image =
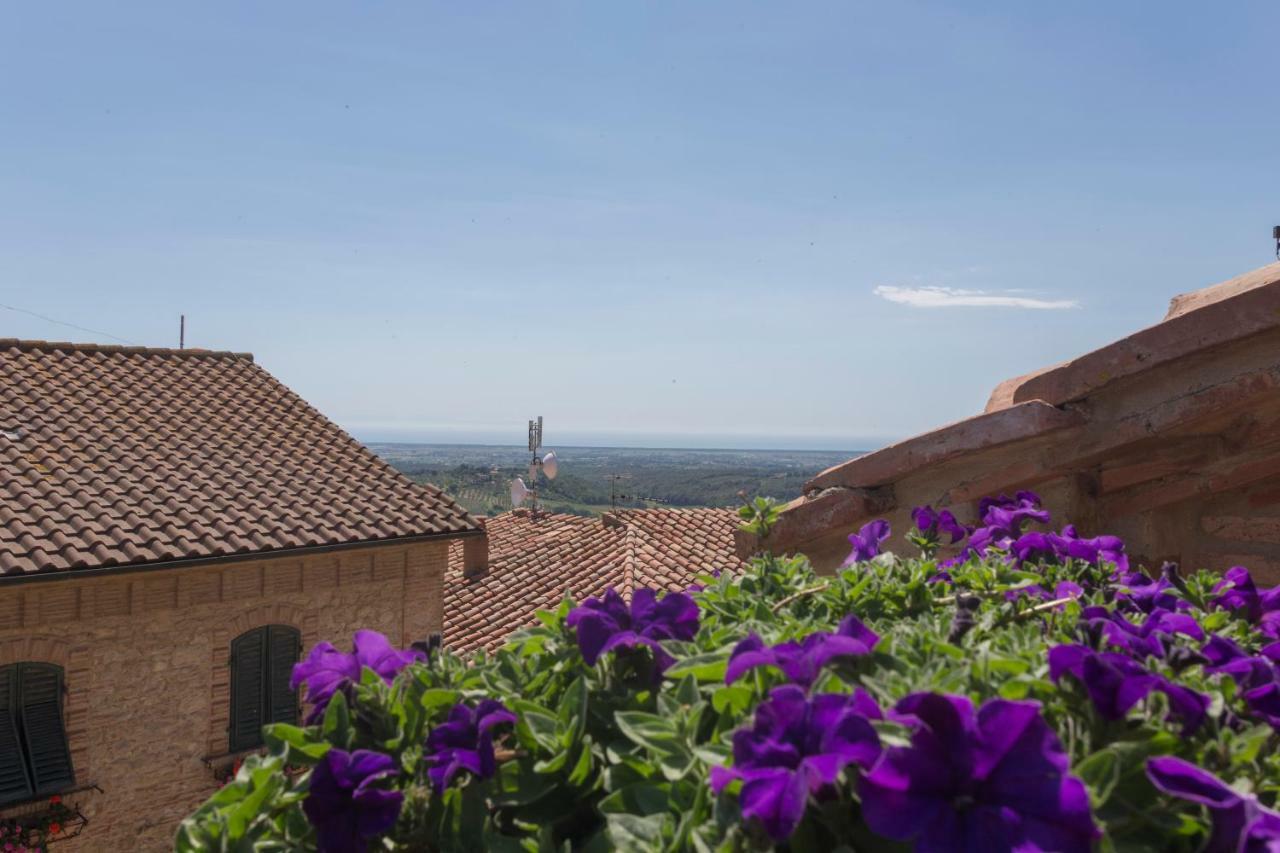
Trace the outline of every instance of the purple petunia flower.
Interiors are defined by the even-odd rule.
[[[1092,819],[1087,789],[1081,781],[1067,773],[1069,761],[1060,741],[1041,716],[1039,703],[995,699],[987,701],[975,715],[972,703],[965,697],[929,693],[909,695],[895,707],[914,724],[910,747],[891,747],[859,783],[863,817],[870,828],[881,836],[900,841],[914,841],[917,850],[940,851],[1050,850],[1059,851],[1087,851],[1101,834]]]
[[[1049,651],[1050,679],[1056,683],[1065,675],[1070,675],[1083,685],[1098,713],[1107,720],[1121,720],[1140,701],[1153,691],[1163,692],[1169,700],[1170,715],[1182,722],[1184,734],[1190,734],[1203,723],[1210,703],[1209,697],[1173,683],[1145,668],[1127,655],[1111,652],[1097,652],[1084,645],[1058,645]]]
[[[613,588],[609,588],[601,599],[593,597],[571,611],[565,621],[568,626],[576,629],[578,644],[584,660],[593,666],[601,655],[615,649],[645,646],[652,650],[658,676],[675,661],[661,647],[661,640],[692,640],[699,628],[699,607],[689,595],[678,592],[668,592],[660,601],[653,589],[636,588],[629,606]]]
[[[1280,639],[1280,586],[1262,589],[1257,588],[1247,568],[1236,566],[1226,571],[1223,580],[1216,584],[1213,591],[1219,594],[1210,601],[1216,606],[1236,612],[1258,626],[1262,634],[1269,637]]]
[[[493,744],[493,730],[497,725],[517,723],[517,716],[496,700],[484,699],[473,708],[464,703],[458,703],[451,710],[447,721],[434,727],[428,735],[423,758],[428,768],[428,776],[437,794],[447,787],[465,770],[480,779],[490,779],[497,770]]]
[[[858,533],[850,534],[848,540],[853,547],[851,552],[841,566],[848,566],[861,562],[869,561],[880,554],[880,548],[882,544],[890,535],[890,526],[886,520],[880,519],[871,521],[862,527]]]
[[[1129,565],[1124,542],[1118,537],[1110,535],[1102,535],[1087,539],[1079,537],[1073,525],[1067,525],[1063,529],[1059,538],[1061,543],[1060,556],[1094,565],[1105,562],[1115,565],[1119,572],[1128,572]]]
[[[758,820],[771,838],[780,841],[789,837],[802,819],[809,796],[833,785],[844,768],[851,764],[866,768],[873,764],[881,752],[879,739],[867,716],[880,717],[880,710],[872,698],[860,689],[857,695],[823,694],[808,699],[801,688],[788,684],[773,689],[768,698],[757,707],[752,728],[735,731],[733,739],[733,767],[712,767],[709,783],[716,794],[736,778],[744,782],[739,797],[743,817]]]
[[[958,522],[953,513],[949,510],[936,511],[932,506],[926,505],[912,508],[911,517],[919,532],[930,537],[936,537],[940,534],[948,534],[951,544],[955,544],[968,534],[968,530]]]
[[[1148,760],[1146,767],[1147,775],[1156,788],[1165,793],[1206,807],[1210,812],[1212,828],[1204,853],[1235,853],[1239,851],[1266,851],[1280,849],[1280,814],[1261,805],[1255,797],[1241,794],[1208,772],[1180,758],[1164,756]]]
[[[1164,657],[1165,649],[1161,638],[1181,634],[1197,640],[1205,640],[1205,635],[1198,622],[1191,616],[1166,610],[1157,610],[1149,614],[1141,625],[1134,625],[1121,615],[1101,606],[1091,606],[1083,609],[1080,619],[1089,630],[1110,645],[1118,647],[1140,659],[1147,656]]]
[[[754,633],[738,643],[731,654],[725,677],[725,684],[731,684],[749,670],[761,666],[772,666],[781,670],[791,682],[807,689],[816,681],[824,665],[834,659],[869,655],[881,638],[851,613],[841,621],[835,633],[814,632],[799,641],[788,641],[769,647]]]
[[[1182,610],[1191,609],[1190,603],[1173,595],[1168,591],[1175,586],[1169,579],[1164,577],[1154,580],[1140,571],[1120,571],[1113,580],[1122,587],[1116,592],[1116,603],[1118,608],[1146,613],[1150,613],[1156,610]]]
[[[334,748],[329,750],[311,772],[308,795],[303,803],[303,811],[317,832],[317,846],[319,853],[364,853],[368,839],[393,827],[398,819],[404,795],[398,790],[386,790],[373,786],[398,774],[396,762],[389,756],[369,750],[357,750],[350,753]]]
[[[1020,536],[1024,524],[1029,521],[1048,523],[1051,517],[1048,511],[1042,510],[1039,496],[1029,491],[1020,491],[1011,499],[1004,495],[997,498],[984,498],[979,504],[979,512],[983,526],[1000,532],[1006,537],[1015,539]]]
[[[385,636],[375,631],[364,630],[356,632],[353,638],[353,653],[342,653],[328,642],[321,642],[314,647],[306,659],[294,665],[290,681],[290,689],[296,690],[305,682],[307,688],[305,699],[312,707],[306,719],[307,724],[313,724],[322,719],[328,703],[336,691],[359,681],[364,667],[370,668],[389,684],[399,672],[411,663],[426,660],[426,654],[416,650],[396,650]]]

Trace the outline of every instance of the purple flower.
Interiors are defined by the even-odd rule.
[[[1167,592],[1175,586],[1168,578],[1152,579],[1140,571],[1121,571],[1115,579],[1122,587],[1116,594],[1117,607],[1147,613],[1157,610],[1172,610],[1191,609],[1191,604]]]
[[[1157,610],[1149,614],[1140,626],[1133,624],[1121,615],[1100,606],[1085,607],[1081,614],[1081,619],[1089,630],[1109,644],[1120,648],[1139,658],[1149,656],[1164,657],[1165,651],[1161,637],[1181,634],[1202,641],[1205,637],[1203,630],[1195,619],[1188,615],[1165,610]]]
[[[834,659],[869,655],[881,638],[851,613],[841,621],[835,633],[813,632],[800,641],[790,641],[767,647],[759,637],[753,633],[736,645],[732,653],[726,670],[725,683],[731,684],[749,670],[761,666],[772,666],[782,670],[788,680],[808,690],[816,680],[825,664]]]
[[[1003,494],[997,498],[984,498],[979,504],[979,512],[984,526],[1000,532],[1006,537],[1015,539],[1020,535],[1023,524],[1030,521],[1046,523],[1050,520],[1050,512],[1040,509],[1041,504],[1039,496],[1029,491],[1019,491],[1012,500]]]
[[[881,545],[890,536],[890,526],[886,520],[881,519],[871,521],[862,527],[858,533],[850,534],[848,539],[853,547],[851,552],[841,566],[848,566],[860,562],[868,561],[879,555]]]
[[[910,746],[890,748],[859,785],[863,816],[869,827],[881,836],[900,841],[915,840],[916,850],[943,851],[1044,850],[1088,851],[1100,833],[1092,820],[1087,790],[1081,781],[1067,774],[1069,760],[1058,738],[1041,717],[1039,703],[995,699],[987,701],[975,715],[971,701],[964,697],[913,693],[895,707],[915,723]]]
[[[1104,719],[1121,720],[1140,701],[1153,691],[1163,692],[1169,700],[1170,715],[1182,722],[1184,734],[1190,734],[1203,723],[1210,703],[1209,697],[1173,683],[1159,675],[1149,671],[1136,661],[1122,653],[1098,652],[1081,645],[1059,645],[1049,651],[1050,678],[1056,683],[1065,675],[1070,675],[1083,685],[1095,708]]]
[[[652,650],[658,675],[673,663],[673,659],[662,649],[661,640],[692,640],[699,628],[699,608],[689,595],[678,592],[669,592],[659,601],[654,590],[646,588],[635,589],[630,607],[612,587],[601,598],[592,597],[569,613],[565,624],[576,629],[579,648],[586,663],[593,666],[601,655],[618,648],[648,647]]]
[[[328,704],[335,692],[359,681],[363,667],[369,667],[389,685],[399,672],[411,663],[427,659],[424,653],[416,650],[401,651],[393,648],[385,636],[375,631],[364,630],[356,632],[353,638],[353,653],[342,653],[328,642],[321,642],[314,647],[306,659],[294,665],[290,681],[290,688],[296,690],[305,682],[307,687],[305,699],[312,706],[306,720],[309,725],[322,719]]]
[[[397,775],[397,765],[391,757],[374,751],[358,750],[349,753],[333,747],[311,772],[308,795],[303,803],[303,810],[317,832],[317,846],[320,853],[364,853],[368,839],[393,827],[400,813],[403,797],[400,791],[375,788],[376,784]]]
[[[1280,814],[1261,805],[1255,797],[1239,793],[1210,773],[1180,758],[1165,756],[1148,760],[1146,767],[1148,778],[1161,792],[1204,806],[1209,810],[1212,823],[1210,836],[1204,849],[1206,853],[1235,853],[1239,851],[1263,851],[1280,849]]]
[[[497,700],[484,699],[473,708],[464,703],[458,703],[451,710],[447,721],[434,727],[427,736],[424,761],[428,768],[428,776],[436,792],[441,792],[464,770],[481,779],[491,778],[497,770],[493,744],[493,729],[500,724],[515,724],[518,718]]]
[[[1258,625],[1265,636],[1280,638],[1280,587],[1260,589],[1256,586],[1248,570],[1237,565],[1224,573],[1224,579],[1216,584],[1213,591],[1219,594],[1210,601],[1215,605],[1242,615],[1250,622]]]
[[[808,699],[800,687],[786,685],[774,688],[767,699],[756,708],[753,726],[733,733],[733,767],[712,767],[710,782],[715,794],[737,778],[743,782],[739,798],[743,817],[758,820],[771,838],[780,841],[790,836],[802,819],[809,796],[833,785],[845,767],[852,764],[865,768],[873,764],[881,752],[878,736],[866,716],[880,716],[879,708],[867,693],[860,690],[857,695],[823,694]]]
[[[1060,538],[1061,546],[1060,556],[1098,566],[1103,561],[1115,565],[1120,572],[1127,572],[1129,565],[1124,543],[1118,536],[1102,535],[1088,539],[1079,538],[1073,525],[1068,525],[1063,528]]]
[[[941,533],[949,534],[951,544],[955,544],[967,535],[967,529],[957,521],[953,513],[948,510],[935,511],[932,506],[926,505],[912,508],[911,517],[920,533],[930,537],[936,537]]]

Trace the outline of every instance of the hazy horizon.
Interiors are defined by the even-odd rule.
[[[629,450],[774,451],[815,452],[861,454],[892,443],[892,439],[858,438],[847,439],[827,436],[766,435],[711,433],[674,433],[568,430],[558,434],[544,428],[544,445],[547,450],[558,448],[588,448]],[[406,428],[399,430],[348,428],[350,434],[366,445],[382,444],[510,448],[526,446],[521,425],[512,430],[428,428],[424,429]]]

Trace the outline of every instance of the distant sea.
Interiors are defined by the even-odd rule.
[[[892,438],[867,436],[779,435],[706,433],[653,433],[622,431],[604,431],[558,430],[549,422],[544,427],[544,445],[549,448],[559,446],[607,448],[725,450],[825,451],[854,455],[892,443]],[[526,443],[523,424],[508,430],[481,429],[353,427],[347,427],[354,437],[367,444],[384,443],[508,446],[522,446]]]

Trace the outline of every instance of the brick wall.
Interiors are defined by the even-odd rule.
[[[304,653],[320,639],[348,649],[352,632],[361,628],[375,628],[402,646],[442,629],[442,580],[447,560],[447,542],[351,549],[306,557],[286,557],[81,580],[75,579],[0,587],[0,665],[26,660],[51,662],[64,667],[66,680],[65,714],[77,785],[98,785],[104,792],[86,791],[66,798],[80,806],[91,821],[79,839],[58,845],[63,851],[170,850],[176,825],[215,789],[213,774],[204,759],[227,753],[230,641],[248,629],[266,624],[288,624],[301,630]]]

